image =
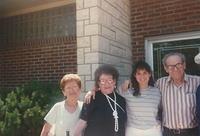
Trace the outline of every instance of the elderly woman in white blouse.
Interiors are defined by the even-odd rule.
[[[81,81],[80,77],[76,74],[68,74],[64,76],[63,77],[60,82],[60,86],[62,90],[62,92],[65,98],[66,99],[62,101],[55,104],[47,114],[44,119],[45,121],[41,134],[41,136],[71,136],[73,135],[74,127],[77,122],[78,121],[80,112],[82,108],[83,103],[80,100],[79,102],[79,98],[81,91]]]

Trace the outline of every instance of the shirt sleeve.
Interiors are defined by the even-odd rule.
[[[50,110],[47,114],[44,119],[46,122],[52,125],[56,123],[56,120],[58,108],[58,104],[55,104]]]
[[[92,112],[94,109],[95,102],[94,102],[93,98],[90,99],[92,99],[90,103],[88,104],[84,103],[80,114],[80,119],[81,119],[87,122],[88,120],[88,119],[92,113]]]

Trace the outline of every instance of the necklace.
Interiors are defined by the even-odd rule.
[[[118,132],[119,127],[118,120],[118,114],[117,109],[116,96],[115,92],[113,92],[114,96],[114,100],[106,94],[105,95],[110,106],[113,112],[113,116],[115,121],[115,132]],[[114,108],[112,105],[110,101],[110,99],[113,101],[114,105]]]

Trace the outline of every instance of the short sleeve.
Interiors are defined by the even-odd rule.
[[[56,123],[57,112],[59,108],[59,105],[57,104],[55,104],[50,110],[47,114],[44,119],[45,121],[52,125]]]
[[[88,119],[92,113],[93,109],[94,109],[94,105],[95,103],[93,99],[91,98],[92,99],[90,103],[88,104],[84,103],[80,114],[80,119],[81,119],[87,122],[88,120]]]

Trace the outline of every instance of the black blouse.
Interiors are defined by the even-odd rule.
[[[113,116],[113,112],[106,98],[107,97],[100,92],[102,91],[98,91],[95,96],[95,100],[92,99],[89,105],[84,103],[80,116],[81,119],[87,121],[87,126],[84,132],[84,136],[125,136],[125,125],[127,118],[126,109],[126,105],[125,100],[123,97],[116,93],[116,100],[119,105],[123,108],[123,110],[118,106],[117,105],[118,118],[119,116],[118,121],[119,127],[118,132],[115,132],[115,121]],[[110,96],[114,101],[114,94],[112,93],[107,96]],[[114,103],[111,101],[112,106],[114,107]]]

